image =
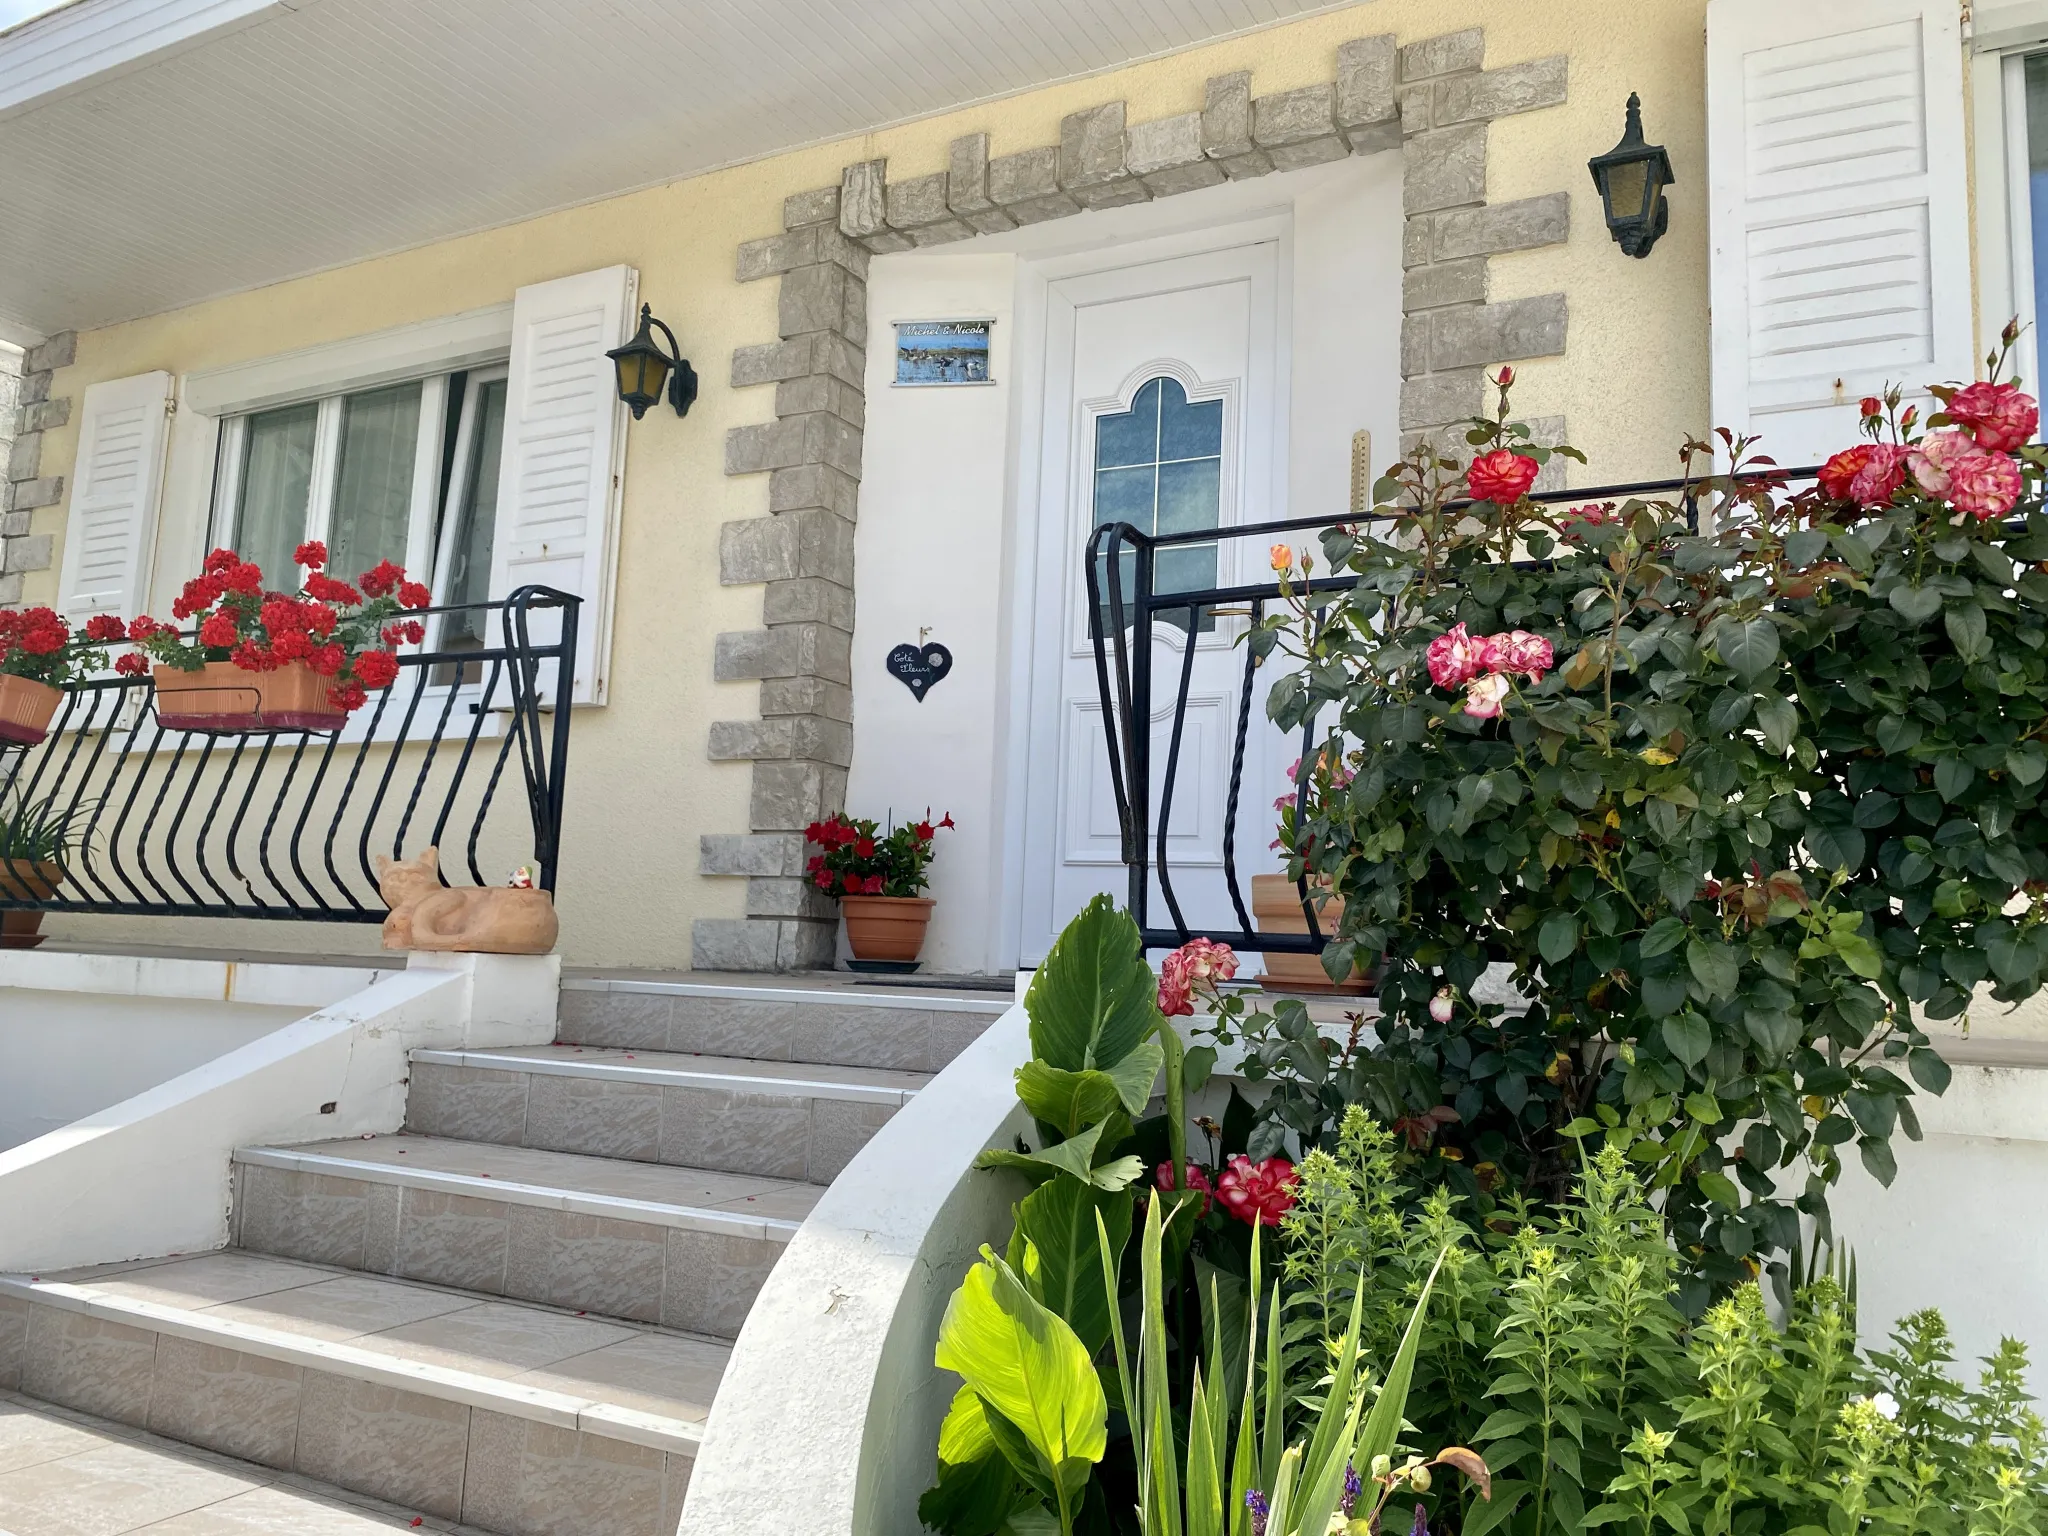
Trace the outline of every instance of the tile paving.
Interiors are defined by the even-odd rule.
[[[0,1528],[14,1536],[118,1536],[147,1530],[154,1536],[377,1536],[392,1532],[463,1532],[470,1528],[300,1477],[247,1463],[15,1394],[0,1393]]]

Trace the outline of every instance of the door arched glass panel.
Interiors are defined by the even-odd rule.
[[[1163,374],[1146,381],[1136,392],[1129,411],[1096,417],[1093,462],[1093,526],[1119,521],[1158,535],[1214,529],[1221,523],[1223,401],[1190,401],[1180,381]],[[1218,555],[1215,543],[1170,546],[1158,552],[1154,591],[1161,594],[1203,590],[1217,586]],[[1135,552],[1126,552],[1122,561],[1123,590],[1127,596],[1135,586]],[[1186,629],[1187,613],[1170,609],[1159,611],[1158,621]],[[1204,609],[1197,627],[1201,633],[1215,629],[1214,612]]]

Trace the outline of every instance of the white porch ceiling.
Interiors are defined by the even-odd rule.
[[[77,0],[0,36],[0,338],[100,326],[676,178],[1115,66],[1337,6],[1329,0]]]

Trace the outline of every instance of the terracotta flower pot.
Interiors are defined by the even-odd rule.
[[[62,691],[45,683],[8,674],[0,674],[0,740],[32,746],[44,739],[50,721],[63,697]]]
[[[1363,995],[1372,992],[1372,978],[1355,968],[1350,978],[1340,983],[1331,982],[1318,956],[1267,952],[1261,986],[1270,991]],[[1282,874],[1252,876],[1252,908],[1258,930],[1264,932],[1305,934],[1309,931],[1296,884]],[[1318,927],[1327,935],[1341,918],[1345,906],[1341,899],[1332,898],[1318,909]]]
[[[62,879],[62,867],[52,862],[0,858],[0,898],[21,901],[45,901],[53,898]],[[23,949],[37,947],[45,938],[40,932],[42,912],[13,910],[0,913],[0,949]]]
[[[849,943],[855,959],[912,963],[918,958],[935,901],[930,898],[846,894],[840,898]]]
[[[207,732],[279,731],[286,730],[333,731],[346,722],[346,713],[331,706],[328,680],[296,660],[268,673],[249,672],[229,662],[208,662],[192,673],[159,665],[153,668],[158,718],[165,729]]]

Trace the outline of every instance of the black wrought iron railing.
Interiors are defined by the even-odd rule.
[[[1195,546],[1263,546],[1334,527],[1370,525],[1370,516],[1306,518],[1148,535],[1129,523],[1105,523],[1093,532],[1085,555],[1091,634],[1109,766],[1128,882],[1128,904],[1147,948],[1174,948],[1199,935],[1240,949],[1288,954],[1319,954],[1328,943],[1305,877],[1296,886],[1308,930],[1304,933],[1257,932],[1246,901],[1237,838],[1248,744],[1258,692],[1259,660],[1244,646],[1232,730],[1221,839],[1222,901],[1211,891],[1205,909],[1191,913],[1176,885],[1169,843],[1198,648],[1193,638],[1227,615],[1257,624],[1282,597],[1277,579],[1190,590],[1159,590],[1156,579],[1161,552]],[[1690,527],[1700,526],[1700,490],[1693,480],[1658,480],[1534,494],[1539,503],[1599,504],[1637,497],[1678,497]],[[1189,639],[1177,657],[1164,764],[1155,765],[1151,726],[1161,694],[1155,674],[1154,636],[1164,615]],[[1318,575],[1289,583],[1294,596],[1318,605],[1357,585],[1357,577]],[[1314,753],[1319,722],[1312,719],[1301,731],[1302,757]],[[1789,483],[1813,479],[1816,468],[1769,471]],[[1297,817],[1306,805],[1307,785],[1295,786]],[[1164,904],[1166,923],[1154,919],[1158,904]],[[1231,568],[1219,553],[1219,569]]]
[[[537,585],[495,602],[426,611],[431,648],[400,653],[398,678],[333,732],[259,728],[208,732],[167,728],[159,719],[150,677],[110,676],[69,689],[43,741],[27,747],[0,741],[0,818],[20,814],[64,828],[58,880],[46,896],[19,862],[14,881],[0,881],[0,909],[369,923],[388,915],[378,893],[376,856],[412,857],[438,846],[443,883],[504,884],[514,867],[531,864],[537,887],[553,891],[559,867],[579,598]]]

